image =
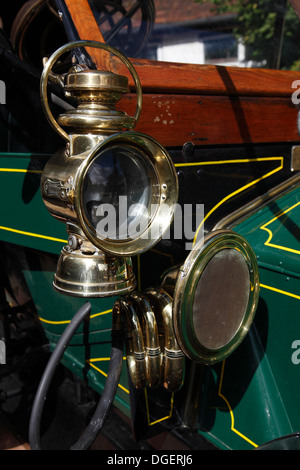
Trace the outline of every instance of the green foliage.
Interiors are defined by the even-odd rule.
[[[211,0],[210,3],[215,14],[236,13],[236,19],[235,26],[233,31],[236,37],[244,43],[247,47],[247,59],[252,60],[267,67],[273,67],[276,60],[277,54],[281,52],[280,68],[292,68],[294,62],[300,59],[300,23],[292,8],[286,0],[259,0],[255,1],[243,0]],[[282,46],[280,42],[282,21],[284,17],[284,32]],[[208,3],[204,0],[194,0],[200,3]]]

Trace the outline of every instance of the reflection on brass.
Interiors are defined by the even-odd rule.
[[[42,107],[50,124],[61,137],[68,142],[71,140],[69,134],[61,127],[62,125],[71,126],[74,128],[78,127],[82,129],[86,127],[86,133],[104,128],[107,130],[113,128],[117,122],[117,129],[134,127],[140,116],[142,104],[142,90],[139,78],[134,68],[129,60],[120,52],[114,48],[106,44],[93,41],[79,40],[65,45],[59,48],[45,63],[41,78],[40,89]],[[129,118],[126,114],[117,112],[115,108],[115,104],[124,92],[128,91],[127,78],[108,72],[86,70],[80,66],[74,67],[70,72],[70,76],[59,76],[60,80],[52,73],[52,68],[56,61],[65,53],[77,47],[91,47],[103,49],[117,56],[126,65],[134,80],[137,92],[137,102],[135,114],[133,118]],[[55,120],[50,109],[48,99],[48,79],[52,78],[57,82],[61,81],[65,93],[67,97],[71,96],[77,99],[79,103],[78,109],[64,115],[60,116],[60,124]],[[101,101],[102,105],[98,105]]]
[[[257,261],[254,252],[244,237],[229,230],[208,233],[201,244],[195,246],[182,266],[174,266],[162,275],[160,287],[147,289],[141,294],[134,291],[116,302],[114,309],[123,320],[127,336],[127,364],[134,388],[155,387],[160,384],[171,393],[179,390],[183,384],[185,371],[185,356],[197,364],[212,365],[225,359],[236,349],[246,335],[253,321],[259,299],[259,278]]]
[[[139,320],[144,341],[145,353],[145,358],[147,374],[147,382],[149,387],[154,388],[159,385],[161,377],[161,364],[162,358],[158,335],[158,329],[155,315],[146,296],[134,292],[130,295],[130,299],[134,302]]]
[[[181,349],[178,344],[173,328],[172,307],[172,298],[162,289],[149,289],[144,293],[149,299],[153,309],[156,314],[159,327],[159,334],[162,344],[161,346],[163,351],[162,382],[165,389],[171,392],[179,390],[183,383],[184,377],[184,367],[185,357]]]
[[[136,283],[130,258],[115,257],[117,258],[108,257],[103,252],[85,253],[80,250],[70,251],[67,246],[61,251],[53,284],[56,290],[73,296],[88,297],[102,297],[118,295],[133,289]]]
[[[84,297],[104,297],[118,295],[133,290],[136,285],[136,281],[132,265],[131,258],[117,257],[113,257],[104,253],[96,248],[82,236],[80,229],[73,224],[68,224],[69,239],[68,245],[63,248],[60,255],[53,284],[54,288],[58,291],[68,295]]]
[[[133,128],[135,124],[135,119],[124,112],[116,109],[116,104],[124,94],[129,92],[127,77],[104,71],[93,71],[83,69],[77,66],[70,70],[65,79],[64,90],[65,96],[75,99],[77,103],[77,107],[68,110],[58,117],[58,123],[64,128],[70,129],[69,135],[70,145],[70,154],[74,155],[80,152],[83,147],[82,143],[89,139],[82,136],[95,135],[112,134],[129,128]]]
[[[43,200],[50,213],[59,220],[66,223],[69,234],[69,244],[62,250],[54,283],[55,288],[67,294],[96,297],[121,294],[132,291],[135,285],[135,281],[129,256],[141,253],[159,241],[171,223],[177,201],[178,187],[176,172],[171,158],[162,146],[149,136],[131,131],[124,132],[124,129],[132,129],[140,117],[142,102],[142,92],[140,80],[130,61],[121,53],[109,45],[92,41],[79,40],[65,45],[58,49],[49,59],[45,58],[40,85],[41,103],[49,123],[66,142],[66,146],[51,157],[45,166],[41,180],[41,191]],[[121,154],[124,162],[127,153],[136,157],[135,163],[145,174],[146,187],[142,190],[150,194],[145,212],[149,211],[149,223],[143,233],[118,239],[110,239],[107,233],[97,231],[99,213],[107,202],[115,210],[115,199],[125,196],[120,189],[120,194],[114,185],[108,185],[105,170],[105,155],[113,155],[115,166],[116,162],[115,149],[119,146],[122,150]],[[135,83],[137,100],[135,114],[131,117],[116,107],[117,103],[124,94],[129,92],[128,78],[108,71],[90,70],[84,65],[73,65],[67,74],[59,75],[52,71],[53,66],[63,54],[77,47],[95,47],[117,56],[127,67]],[[55,120],[48,103],[48,79],[62,88],[66,98],[70,98],[77,105],[66,110]],[[156,368],[153,356],[148,362],[148,367]],[[92,204],[93,216],[97,222],[91,224],[91,216],[89,208]],[[98,174],[92,185],[90,171]],[[85,196],[91,190],[93,199],[86,201]],[[130,186],[125,194],[126,198],[134,189]],[[150,347],[148,357],[153,354]],[[153,374],[153,384],[157,380]]]
[[[257,260],[251,247],[244,237],[238,234],[228,230],[210,232],[200,244],[195,246],[179,270],[174,290],[173,305],[173,313],[174,327],[177,339],[183,351],[190,359],[200,363],[210,365],[222,361],[234,351],[245,337],[253,321],[259,299],[259,276]]]
[[[176,266],[173,266],[165,271],[162,275],[161,278],[160,283],[160,287],[165,291],[172,297],[173,297],[176,283],[178,275],[180,269],[180,265]]]
[[[41,194],[46,207],[55,218],[66,223],[69,234],[69,243],[61,252],[54,283],[56,289],[69,295],[96,296],[116,295],[132,291],[135,281],[128,256],[142,253],[158,242],[172,222],[178,195],[178,184],[176,172],[171,158],[163,147],[151,137],[127,130],[135,126],[140,116],[142,104],[142,90],[139,78],[133,66],[127,57],[111,46],[93,41],[80,40],[61,46],[49,59],[44,58],[44,68],[41,76],[40,89],[42,107],[51,126],[66,142],[66,148],[60,150],[50,158],[44,169],[41,181]],[[134,181],[124,190],[120,183],[120,189],[115,187],[127,176],[118,171],[118,157],[123,162],[131,159],[144,178],[142,192],[147,203],[142,216],[149,214],[147,222],[141,233],[121,235],[119,239],[98,229],[102,209],[109,204],[113,210],[118,207],[115,201],[131,193],[134,202]],[[117,56],[127,67],[135,83],[137,100],[134,117],[116,108],[117,103],[124,94],[129,92],[128,78],[108,71],[90,70],[83,64],[74,64],[66,74],[58,75],[52,71],[53,66],[63,54],[77,47],[95,47]],[[66,98],[70,98],[77,105],[66,110],[56,120],[52,114],[48,100],[48,79],[62,88]],[[158,380],[157,350],[148,344],[147,365],[153,386]],[[110,184],[110,171],[116,175],[114,184]],[[130,216],[124,212],[125,221],[130,220]],[[113,162],[108,164],[106,158]]]
[[[69,236],[68,244],[61,252],[54,280],[55,289],[69,295],[85,297],[102,297],[116,295],[131,291],[135,286],[135,278],[132,268],[131,259],[122,256],[116,257],[105,252],[90,241],[80,226],[76,212],[81,196],[78,192],[84,168],[83,164],[92,149],[113,134],[135,126],[140,114],[142,102],[142,92],[138,75],[128,59],[119,52],[110,46],[92,41],[76,41],[60,47],[49,59],[44,59],[44,67],[41,78],[40,89],[42,107],[49,122],[56,132],[67,141],[66,148],[59,151],[50,159],[44,170],[41,181],[41,191],[43,200],[50,213],[56,218],[66,223]],[[127,78],[107,71],[89,70],[83,65],[74,65],[67,74],[59,75],[53,73],[52,68],[56,61],[66,52],[77,47],[86,47],[88,46],[102,49],[115,55],[125,63],[134,80],[137,90],[137,103],[135,116],[131,117],[121,111],[116,110],[116,104],[124,93],[129,91]],[[75,100],[78,107],[69,109],[55,120],[51,112],[48,101],[48,79],[62,87],[66,97]],[[63,128],[68,129],[68,133]]]
[[[104,139],[99,143],[97,136],[88,136],[90,143],[84,142],[83,147],[88,148],[90,144],[94,148],[89,152],[74,155],[70,158],[63,149],[54,154],[47,163],[44,169],[41,180],[41,192],[44,203],[50,213],[56,218],[62,221],[71,221],[81,226],[87,238],[98,248],[115,255],[126,256],[137,255],[157,243],[172,222],[178,193],[178,183],[175,170],[169,156],[159,144],[148,136],[134,132],[124,132]],[[138,233],[134,239],[125,239],[122,244],[119,240],[101,236],[97,233],[86,218],[82,195],[84,182],[88,169],[101,153],[117,145],[137,150],[148,163],[149,179],[151,176],[152,184],[148,186],[151,194],[150,208],[156,207],[155,211],[151,212],[152,218],[144,232]]]
[[[77,173],[77,179],[75,203],[75,209],[80,224],[88,238],[97,246],[110,253],[131,256],[139,254],[150,248],[158,242],[172,222],[178,195],[178,184],[177,175],[171,158],[165,150],[157,141],[146,135],[131,131],[127,131],[108,138],[104,141],[96,146],[90,154],[85,159]],[[148,207],[144,208],[152,215],[150,221],[145,229],[130,239],[120,240],[110,239],[109,237],[103,238],[93,229],[86,218],[81,195],[84,179],[88,169],[98,156],[107,149],[111,148],[114,146],[122,146],[134,149],[139,152],[148,163],[148,176],[151,181],[149,184],[149,191],[151,195],[151,200]]]
[[[137,389],[144,388],[147,383],[146,370],[145,353],[143,337],[138,317],[131,301],[128,299],[119,298],[115,303],[113,309],[113,326],[120,323],[121,314],[126,336],[126,355],[129,372],[133,386]]]
[[[160,384],[170,392],[178,391],[184,382],[185,358],[183,353],[179,347],[173,330],[172,313],[172,298],[162,289],[149,289],[143,294],[134,293],[122,297],[115,302],[113,310],[113,325],[119,325],[122,317],[127,339],[127,361],[129,373],[134,387],[138,389],[148,387],[155,388]],[[144,381],[144,370],[146,374]]]

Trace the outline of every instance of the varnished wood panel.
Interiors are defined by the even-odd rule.
[[[138,72],[144,91],[150,91],[176,93],[222,95],[263,96],[280,96],[291,97],[293,92],[292,85],[295,80],[300,80],[300,72],[283,71],[267,69],[250,69],[238,67],[228,67],[209,65],[201,65],[170,63],[132,59],[132,62]],[[118,66],[119,73],[127,73],[123,66]],[[113,63],[116,64],[116,59],[113,59]]]
[[[141,117],[136,129],[151,135],[167,146],[180,146],[187,141],[191,141],[198,145],[213,145],[299,141],[297,126],[297,108],[292,102],[293,82],[300,78],[300,74],[296,72],[279,71],[262,69],[251,69],[201,65],[178,64],[132,59],[133,63],[140,78],[144,94],[144,101]],[[81,39],[104,41],[88,4],[87,0],[65,0]],[[104,68],[114,72],[127,75],[133,91],[132,78],[123,63],[117,58],[101,50],[90,51],[99,68]],[[134,115],[135,98],[134,94],[121,101],[130,114]]]
[[[297,110],[290,99],[262,97],[258,98],[197,95],[191,95],[145,94],[141,116],[136,129],[152,136],[166,146],[179,146],[190,140],[197,145],[214,145],[298,141],[299,137],[297,127]],[[123,99],[121,103],[126,109],[128,114],[133,115],[136,101],[134,94]]]
[[[131,59],[136,69],[145,92],[169,93],[239,95],[248,96],[292,96],[292,82],[300,78],[299,72],[278,71],[263,69],[248,69],[237,67],[226,67],[210,65],[201,65],[170,63],[159,62],[139,59]],[[90,8],[87,0],[66,0],[66,3],[80,38],[103,42],[103,38]],[[124,65],[116,57],[112,56],[101,50],[89,50],[98,67],[107,69],[117,73],[126,74],[129,78],[129,82],[133,87],[133,81]]]

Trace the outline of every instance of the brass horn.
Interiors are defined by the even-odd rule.
[[[172,317],[172,298],[162,289],[157,289],[149,289],[141,294],[134,292],[118,299],[115,303],[113,309],[113,323],[120,328],[122,323],[126,334],[126,341],[127,363],[130,376],[133,386],[137,389],[146,387],[155,388],[161,384],[167,391],[172,392],[179,390],[183,383],[184,373],[185,356],[179,347],[174,333]]]

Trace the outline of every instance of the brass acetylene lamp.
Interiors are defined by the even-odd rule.
[[[113,327],[118,329],[124,327],[126,331],[126,354],[131,381],[135,389],[162,386],[172,393],[180,388],[184,380],[186,357],[196,363],[212,365],[223,360],[234,351],[245,337],[253,321],[259,297],[259,272],[255,254],[245,238],[229,230],[212,231],[195,245],[181,266],[174,267],[164,276],[159,287],[149,288],[144,293],[132,292],[136,284],[130,256],[142,253],[153,246],[170,226],[177,201],[178,185],[175,169],[170,157],[163,147],[151,137],[132,131],[140,115],[142,102],[141,84],[135,70],[126,57],[108,45],[90,41],[76,41],[61,48],[52,55],[45,65],[41,81],[42,104],[49,121],[54,128],[67,142],[66,147],[51,157],[44,170],[41,182],[42,196],[46,206],[53,216],[66,223],[69,240],[61,253],[54,281],[55,288],[63,293],[85,297],[119,295],[113,306]],[[137,91],[137,105],[134,118],[116,109],[116,104],[124,93],[128,92],[128,78],[106,71],[90,70],[77,64],[64,76],[52,74],[51,68],[61,55],[73,47],[101,47],[114,54],[124,62],[133,77]],[[47,79],[54,80],[62,86],[65,94],[77,101],[77,107],[67,111],[55,120],[50,111],[47,98]]]
[[[41,96],[43,108],[51,126],[66,140],[66,147],[52,156],[45,167],[41,181],[42,198],[49,212],[56,218],[64,222],[69,236],[68,245],[62,249],[54,280],[54,287],[63,293],[85,297],[102,297],[131,291],[135,286],[135,277],[132,269],[131,256],[142,253],[158,242],[171,223],[177,198],[178,184],[173,164],[167,152],[157,141],[146,135],[132,131],[140,116],[142,101],[141,84],[134,68],[125,56],[111,46],[93,41],[76,41],[60,48],[46,61],[41,80]],[[76,47],[94,47],[103,49],[115,55],[125,63],[134,80],[137,93],[137,104],[134,118],[116,109],[116,104],[128,90],[128,78],[108,71],[90,70],[84,66],[76,65],[65,75],[55,75],[51,69],[61,55]],[[69,109],[55,120],[50,110],[47,95],[48,78],[60,84],[66,96],[76,101],[78,107]]]

